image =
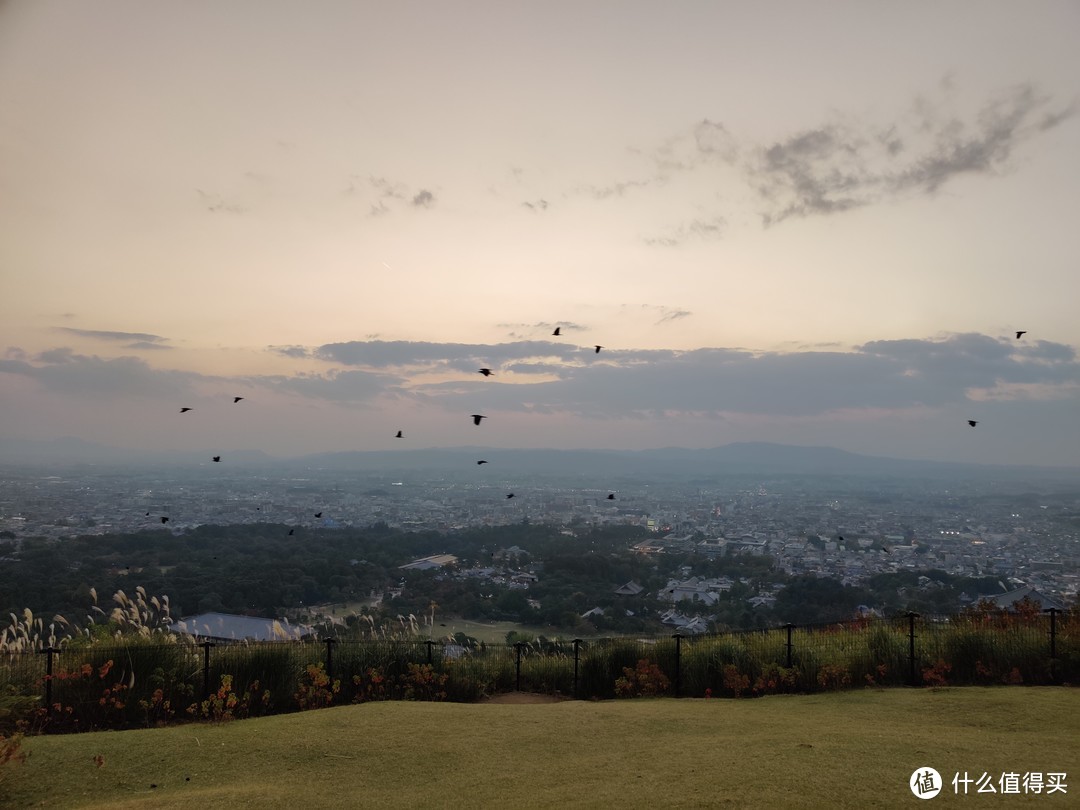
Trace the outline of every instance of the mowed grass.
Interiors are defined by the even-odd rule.
[[[1066,688],[973,688],[866,690],[808,696],[775,696],[751,700],[655,699],[518,705],[381,702],[215,725],[186,725],[162,729],[29,738],[25,741],[26,762],[7,771],[0,786],[0,807],[98,808],[489,807],[826,807],[853,808],[921,806],[907,785],[916,767],[933,766],[950,782],[955,771],[998,776],[1004,772],[1067,772],[1068,794],[1016,796],[953,795],[951,784],[933,800],[935,806],[1073,806],[1080,789],[1080,691]]]

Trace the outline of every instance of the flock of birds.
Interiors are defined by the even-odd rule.
[[[488,416],[476,413],[470,416],[475,426],[480,426],[482,421]],[[494,375],[494,371],[490,368],[484,367],[477,371],[486,378]],[[1015,335],[1016,340],[1020,340],[1027,332],[1027,330],[1016,330]],[[979,420],[969,419],[966,423],[973,428],[979,424]],[[605,347],[598,344],[593,344],[594,352],[598,354]],[[238,396],[233,396],[233,405],[243,401],[246,397]],[[394,438],[404,439],[404,430],[397,430]],[[561,327],[556,327],[551,335],[557,337],[561,336]],[[212,461],[219,464],[222,460],[222,455],[213,455]],[[161,524],[166,524],[171,519],[163,514],[160,518]],[[181,414],[195,410],[191,407],[180,407]],[[482,465],[490,463],[485,459],[476,460],[476,465]],[[615,493],[610,493],[606,496],[607,500],[616,500]],[[505,497],[509,499],[515,498],[515,492],[508,492]],[[318,512],[313,515],[317,519],[322,517],[323,512]],[[295,529],[290,529],[288,533],[291,537],[295,533]],[[145,514],[150,517],[150,511]]]
[[[489,417],[482,414],[471,414],[470,416],[475,426],[480,426],[482,420]],[[481,368],[478,373],[486,377],[494,376],[494,371],[490,368]],[[162,526],[170,521],[170,517],[162,514],[159,519]],[[598,354],[605,346],[597,344],[593,344],[594,353]],[[233,396],[233,405],[241,402],[246,397],[240,396]],[[183,414],[194,410],[194,407],[180,407],[180,413]],[[223,460],[221,455],[215,455],[210,458],[215,463],[219,463]],[[556,327],[551,335],[556,337],[561,336],[561,327]],[[404,430],[396,430],[395,438],[404,439]],[[607,500],[613,501],[617,498],[614,493],[610,493],[606,496]],[[481,459],[476,461],[477,465],[489,464],[489,460]],[[514,492],[506,493],[506,499],[512,499],[516,497]],[[316,512],[313,516],[317,519],[322,517],[323,512]],[[295,528],[290,528],[288,535],[292,537],[295,533]],[[151,512],[146,512],[146,516],[150,516]]]

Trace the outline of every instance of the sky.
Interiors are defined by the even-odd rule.
[[[573,448],[712,447],[745,440],[832,447],[875,455],[1001,464],[1080,465],[1080,48],[1080,5],[1074,2],[640,2],[277,2],[273,0],[0,0],[0,439],[78,438],[131,449],[258,449],[274,455],[461,446]]]

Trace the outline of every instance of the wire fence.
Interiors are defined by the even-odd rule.
[[[1076,683],[1080,678],[1080,617],[1054,610],[1032,615],[994,614],[876,617],[819,625],[798,625],[708,635],[549,640],[504,644],[427,640],[316,640],[261,642],[218,642],[174,635],[166,645],[134,639],[110,646],[89,645],[0,654],[0,693],[12,707],[0,727],[20,722],[24,728],[64,731],[160,725],[183,718],[218,720],[377,700],[404,699],[470,701],[513,690],[587,699],[646,696],[737,697],[875,686],[923,686],[1013,684],[1043,685]]]

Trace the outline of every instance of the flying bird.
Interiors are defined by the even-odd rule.
[[[317,518],[321,518],[323,514],[323,513],[321,510],[320,512],[314,513],[314,517]]]
[[[234,405],[235,404],[244,399],[244,397],[238,396],[234,396],[233,401]]]
[[[974,427],[978,424],[978,420],[966,420],[969,425],[969,426]]]
[[[163,524],[169,522],[170,518],[166,516],[161,516],[159,521]]]
[[[561,334],[561,327],[556,327],[552,334],[554,336],[560,336]]]
[[[493,375],[493,371],[489,368],[480,368],[478,372],[486,377]]]
[[[612,492],[611,494],[608,494],[607,499],[608,500],[615,500],[615,496]]]
[[[192,410],[192,408],[188,407],[183,407],[180,409],[180,413],[184,413]]]
[[[1015,336],[1016,334],[1016,339],[1020,339],[1023,335],[1027,333],[1026,330],[1018,330],[1020,331],[1016,331]]]
[[[220,455],[216,456],[213,456],[212,459],[213,462],[220,462],[222,457]]]
[[[477,463],[477,465],[481,465],[489,463],[487,460],[479,460],[475,463]]]
[[[403,438],[403,432],[400,430],[396,432],[395,438]]]
[[[487,418],[485,415],[476,414],[472,414],[471,416],[474,422],[474,425],[480,425],[482,419]]]
[[[510,499],[515,497],[515,494],[513,493],[508,493],[506,496],[507,499]]]
[[[293,536],[295,532],[295,529],[290,529],[288,533],[289,536]]]
[[[604,348],[603,346],[599,345],[594,345],[595,353],[599,353],[602,348]]]

